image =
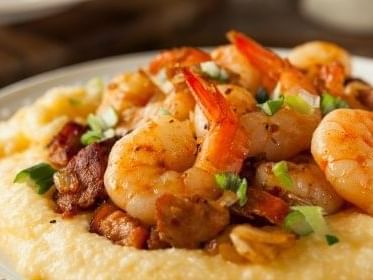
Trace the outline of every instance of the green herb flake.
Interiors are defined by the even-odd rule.
[[[102,119],[98,116],[91,114],[89,114],[87,120],[88,125],[92,131],[101,132],[104,130],[105,126],[105,124]]]
[[[323,93],[321,97],[320,104],[321,112],[325,115],[336,109],[343,108],[349,108],[349,107],[348,103],[340,98],[327,93]]]
[[[281,161],[276,163],[275,163],[272,168],[272,171],[273,173],[276,177],[280,184],[280,186],[287,190],[290,190],[293,186],[293,182],[288,172],[288,166],[286,161]]]
[[[330,234],[329,228],[323,215],[323,209],[318,206],[295,206],[291,207],[292,211],[287,215],[284,221],[284,225],[285,229],[289,230],[301,236],[307,235],[313,232],[318,235],[324,237],[326,241],[329,246],[339,242],[339,239],[334,235]]]
[[[264,103],[258,105],[262,110],[265,113],[270,116],[274,115],[276,112],[280,110],[284,103],[284,99],[285,98],[281,97],[278,99],[269,100]]]
[[[297,211],[298,211],[304,215],[306,222],[310,225],[314,232],[320,235],[324,235],[328,233],[329,231],[327,224],[323,216],[323,210],[321,207],[317,206],[294,206],[290,209]]]
[[[45,163],[40,163],[25,169],[19,172],[14,179],[14,183],[25,183],[35,188],[38,194],[43,194],[48,191],[53,184],[53,176],[56,170],[52,168],[49,164]]]
[[[313,232],[312,228],[307,222],[304,215],[299,211],[292,211],[285,217],[284,223],[284,227],[288,230],[293,232],[301,236],[304,236],[309,234]]]
[[[105,128],[111,128],[116,126],[119,120],[118,114],[114,108],[110,106],[110,107],[107,108],[100,116],[105,126]]]
[[[239,205],[242,207],[246,204],[247,200],[247,189],[248,187],[246,178],[243,178],[240,185],[239,186],[236,193],[239,200]]]
[[[96,115],[90,114],[87,119],[88,126],[90,127],[90,130],[83,134],[80,139],[82,144],[87,145],[106,139],[111,138],[115,136],[115,131],[113,128],[119,122],[119,118],[117,113],[113,107],[109,107],[109,108],[105,110],[102,114],[98,116]]]
[[[284,97],[284,104],[286,105],[295,111],[299,112],[299,113],[308,115],[312,113],[314,111],[313,110],[312,106],[305,101],[301,96],[293,95],[288,95]]]
[[[202,73],[209,77],[211,79],[218,80],[216,81],[224,82],[228,81],[229,77],[228,73],[223,69],[218,66],[215,62],[211,61],[207,61],[200,64],[201,69]]]
[[[339,242],[339,240],[336,236],[328,234],[326,234],[325,237],[326,241],[329,246],[331,246]]]
[[[88,131],[82,135],[80,140],[83,145],[88,145],[101,141],[104,137],[104,135],[102,131],[88,130],[90,131]]]
[[[170,116],[171,114],[168,110],[164,108],[160,108],[159,111],[159,115],[164,116]]]
[[[241,207],[245,205],[247,201],[247,190],[248,186],[246,178],[241,178],[236,174],[228,172],[224,173],[219,173],[215,174],[215,180],[219,188],[226,191],[230,191],[235,192],[239,201],[239,204]]]

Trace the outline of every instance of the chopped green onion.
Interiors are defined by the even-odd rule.
[[[280,186],[287,190],[289,190],[293,187],[293,183],[292,179],[288,173],[288,166],[286,161],[281,161],[273,165],[272,170],[273,173],[276,177],[280,184]]]
[[[104,123],[106,127],[107,128],[111,128],[115,126],[118,122],[119,120],[118,115],[116,111],[113,107],[110,106],[102,113],[101,118]]]
[[[248,187],[246,178],[242,178],[242,180],[237,174],[226,172],[228,173],[221,173],[215,174],[215,180],[219,188],[223,189],[222,190],[235,192],[239,200],[239,204],[241,207],[245,205],[247,201],[247,187]]]
[[[87,120],[87,122],[91,130],[94,131],[100,132],[104,130],[105,124],[102,119],[98,116],[91,114],[89,114]]]
[[[321,207],[315,206],[295,206],[290,208],[293,210],[287,215],[284,221],[284,227],[288,230],[292,231],[300,236],[304,236],[309,234],[313,232],[319,235],[324,236],[326,241],[329,246],[339,242],[339,239],[335,236],[329,233],[330,231],[326,222],[323,216],[323,211]]]
[[[118,123],[119,119],[117,113],[113,107],[110,107],[99,116],[91,114],[88,116],[87,121],[90,130],[89,130],[81,136],[81,144],[88,145],[109,138],[115,137],[115,130],[112,128]]]
[[[159,111],[159,115],[164,116],[168,116],[172,114],[168,111],[168,110],[164,108],[160,108]]]
[[[35,188],[38,194],[43,194],[48,191],[53,184],[53,174],[57,171],[48,164],[46,163],[40,163],[33,166],[25,169],[19,172],[14,179],[14,183],[26,183],[30,185]]]
[[[310,114],[313,112],[313,108],[300,96],[296,95],[288,95],[284,97],[284,104],[291,108],[292,109],[302,114]]]
[[[93,143],[101,141],[103,138],[103,132],[101,131],[89,130],[81,136],[81,143],[84,145],[89,145]]]
[[[247,187],[248,187],[246,178],[243,178],[241,183],[238,188],[236,193],[239,200],[239,204],[241,207],[245,205],[247,201]]]
[[[310,225],[314,232],[318,234],[323,235],[327,234],[329,230],[326,222],[323,216],[323,210],[321,207],[317,206],[295,206],[290,208],[293,210],[298,211],[304,215],[305,219],[306,222]]]
[[[339,240],[336,236],[328,234],[327,235],[326,233],[325,238],[329,246],[331,246],[339,242]]]
[[[269,100],[262,104],[257,105],[262,109],[262,111],[265,113],[270,116],[274,115],[276,112],[280,110],[283,105],[284,101],[283,97],[278,98],[280,99]]]
[[[336,97],[327,93],[323,93],[321,97],[320,105],[323,115],[325,115],[336,109],[343,108],[349,108],[349,106],[347,102],[338,97]]]
[[[227,81],[229,78],[228,73],[223,69],[218,66],[215,62],[211,61],[207,61],[200,64],[201,70],[204,74],[206,74],[209,78],[217,80],[223,82]]]
[[[285,228],[290,231],[294,232],[300,236],[304,236],[309,234],[313,232],[313,230],[311,226],[307,223],[303,214],[299,211],[292,211],[285,217],[284,224]]]
[[[269,100],[269,95],[265,88],[261,87],[257,90],[256,94],[255,98],[256,98],[257,103],[261,104],[264,103]]]

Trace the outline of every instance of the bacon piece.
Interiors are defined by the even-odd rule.
[[[50,162],[58,167],[62,167],[66,166],[70,159],[79,152],[80,149],[84,147],[81,142],[80,139],[83,134],[87,129],[86,127],[75,122],[71,121],[65,124],[59,132],[52,140],[48,145],[48,153]]]
[[[107,166],[108,158],[109,153],[116,139],[112,138],[102,142],[89,145],[84,148],[70,160],[66,167],[55,173],[54,177],[54,181],[57,191],[54,197],[59,209],[65,217],[71,216],[77,213],[78,211],[90,208],[99,202],[107,198],[107,194],[104,185],[103,177]]]
[[[210,240],[223,230],[225,226],[229,223],[229,211],[213,202],[210,202],[198,196],[194,196],[190,198],[181,198],[168,194],[163,194],[156,202],[156,212],[157,228],[161,240],[170,243],[172,246],[180,248],[197,248],[202,242]]]
[[[272,223],[277,224],[281,224],[285,217],[289,211],[289,207],[287,203],[280,198],[273,195],[265,191],[255,188],[249,188],[247,191],[247,197],[248,199],[246,203],[242,208],[236,205],[231,208],[232,212],[240,216],[251,218],[255,215],[265,218]]]
[[[149,233],[149,229],[138,220],[132,217],[111,203],[104,203],[96,210],[90,224],[90,231],[106,237],[114,243],[119,245],[133,247],[140,249],[145,248]]]

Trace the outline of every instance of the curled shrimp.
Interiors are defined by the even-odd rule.
[[[270,92],[274,89],[278,82],[280,83],[283,94],[297,94],[301,91],[306,91],[311,94],[316,95],[316,91],[311,82],[303,73],[293,66],[286,60],[284,60],[274,53],[266,49],[255,41],[241,33],[235,31],[231,31],[227,34],[229,39],[249,62],[260,72],[263,86]]]
[[[264,155],[264,159],[276,161],[289,158],[309,148],[313,132],[316,128],[321,119],[320,110],[315,108],[311,114],[302,114],[285,106],[272,116],[269,116],[260,111],[251,112],[241,117],[242,126],[249,132],[252,137],[249,155],[255,157]],[[227,34],[229,38],[241,53],[253,66],[257,68],[261,75],[263,85],[271,92],[280,83],[280,90],[283,95],[295,95],[304,92],[317,98],[317,92],[310,80],[300,71],[274,53],[266,49],[250,38],[238,32],[233,31]]]
[[[115,144],[110,154],[107,169],[105,175],[105,187],[111,199],[120,207],[131,215],[149,224],[155,224],[155,202],[163,194],[168,193],[179,197],[184,196],[199,195],[208,199],[218,198],[219,192],[215,185],[213,177],[214,172],[229,171],[238,173],[247,154],[248,139],[240,128],[238,119],[221,93],[213,86],[207,86],[204,81],[186,68],[183,72],[186,81],[194,97],[210,121],[210,129],[204,139],[198,154],[197,144],[190,121],[180,121],[171,116],[158,116],[124,137]]]
[[[339,109],[330,113],[323,119],[313,135],[311,149],[312,154],[315,160],[331,184],[339,195],[368,213],[373,214],[373,113],[368,111],[352,109]]]
[[[318,166],[312,161],[310,161],[297,163],[287,162],[288,169],[288,173],[291,178],[293,183],[292,187],[285,191],[279,187],[279,183],[272,171],[273,163],[269,162],[263,163],[257,167],[255,179],[257,184],[269,190],[279,189],[283,198],[291,203],[297,204],[301,203],[302,204],[321,206],[328,215],[339,210],[344,200],[338,195],[334,189],[326,179],[325,176]]]
[[[209,54],[201,50],[195,48],[185,47],[180,48],[176,48],[171,50],[167,50],[162,52],[153,59],[150,63],[149,68],[149,72],[154,75],[158,73],[162,68],[175,67],[185,67],[200,63],[205,61],[212,60]]]
[[[321,65],[326,65],[332,63],[337,63],[341,65],[344,69],[347,75],[351,75],[351,58],[348,52],[344,49],[337,45],[333,43],[322,41],[312,41],[295,47],[290,53],[288,57],[291,63],[297,67],[306,71],[312,71],[312,69]]]

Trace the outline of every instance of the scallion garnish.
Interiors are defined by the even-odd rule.
[[[100,116],[103,122],[106,127],[106,129],[112,128],[117,124],[119,120],[118,115],[114,108],[110,106],[110,107],[107,108]]]
[[[288,172],[288,166],[286,161],[281,161],[276,163],[275,163],[272,168],[272,171],[273,173],[276,177],[280,184],[280,186],[287,190],[291,189],[293,185],[293,181]]]
[[[103,133],[100,131],[89,130],[81,136],[81,143],[84,145],[89,145],[93,143],[98,142],[103,139]]]
[[[310,114],[314,111],[313,110],[312,106],[305,101],[301,96],[297,95],[288,95],[284,97],[284,104],[286,105],[295,111],[296,111],[302,114]]]
[[[258,105],[262,110],[265,113],[270,116],[274,115],[278,110],[280,110],[284,103],[284,99],[285,98],[281,97],[278,99],[269,100],[261,104],[258,104]]]
[[[215,62],[211,61],[207,61],[200,64],[201,69],[202,73],[203,73],[209,77],[209,78],[223,82],[226,82],[229,78],[228,73],[223,69],[218,66]]]
[[[241,178],[236,174],[227,172],[225,173],[221,173],[215,174],[215,180],[219,188],[223,190],[235,192],[239,200],[239,204],[241,207],[245,205],[247,201],[247,187],[248,187],[246,178]]]
[[[286,229],[295,233],[301,236],[304,236],[309,234],[313,232],[313,230],[311,226],[307,223],[303,214],[299,211],[294,210],[296,211],[291,211],[286,217],[284,221],[284,225]]]
[[[260,104],[264,103],[270,99],[268,98],[270,98],[268,93],[265,88],[261,87],[256,91],[256,93],[255,97],[258,104]]]
[[[111,138],[115,136],[115,132],[113,128],[118,123],[119,119],[118,115],[114,108],[110,107],[100,115],[96,115],[90,114],[87,119],[87,123],[90,128],[86,133],[82,135],[81,140],[82,144],[87,145],[106,139]]]
[[[292,231],[301,236],[307,235],[313,232],[319,235],[324,236],[326,241],[328,245],[332,245],[340,241],[336,236],[331,234],[326,221],[323,216],[323,211],[321,207],[315,206],[295,206],[291,208],[293,210],[287,216],[284,221],[284,225],[287,229]]]
[[[164,108],[160,108],[159,111],[159,115],[163,116],[167,116],[172,114],[168,111],[168,110]]]
[[[43,194],[48,191],[53,184],[53,174],[57,171],[48,164],[46,163],[40,163],[25,169],[19,172],[14,179],[14,183],[25,183],[35,188],[38,194]]]
[[[348,103],[340,98],[327,93],[323,93],[321,97],[320,106],[323,115],[325,115],[336,109],[343,108],[349,108],[349,107]]]
[[[326,233],[325,238],[329,246],[331,246],[339,242],[339,240],[336,236],[328,234],[327,235]]]

